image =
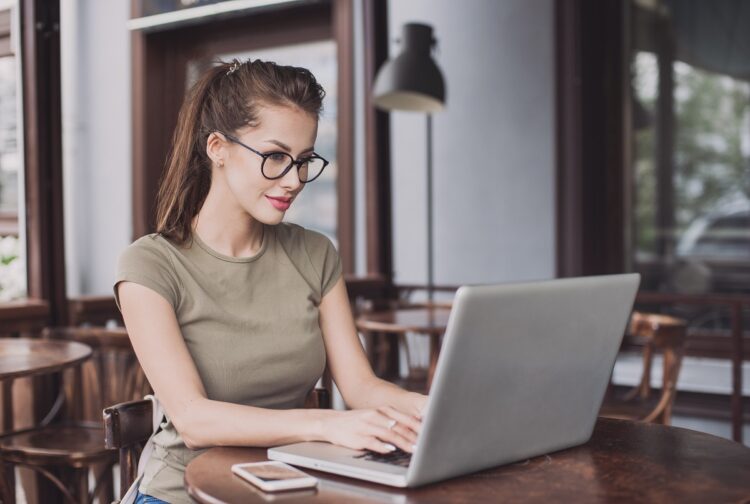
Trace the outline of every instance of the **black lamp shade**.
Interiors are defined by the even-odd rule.
[[[400,110],[434,112],[442,110],[445,102],[445,88],[443,76],[430,54],[433,43],[432,26],[416,23],[407,23],[403,29],[403,50],[398,56],[386,62],[381,68],[376,78],[373,92],[375,105],[386,110]]]

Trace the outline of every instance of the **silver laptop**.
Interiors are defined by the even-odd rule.
[[[413,487],[579,445],[590,438],[629,316],[640,279],[637,274],[566,279],[529,283],[461,287],[456,295],[446,331],[416,450],[410,457],[396,454],[394,460],[380,461],[371,454],[320,442],[305,442],[268,449],[268,458],[304,467],[398,487]]]

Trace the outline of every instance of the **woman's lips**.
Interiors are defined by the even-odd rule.
[[[291,206],[292,198],[278,198],[266,196],[272,206],[278,210],[283,211],[287,210]]]

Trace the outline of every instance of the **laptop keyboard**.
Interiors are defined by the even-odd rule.
[[[411,459],[411,454],[400,449],[394,451],[389,453],[383,454],[371,451],[367,451],[360,455],[355,456],[355,458],[359,458],[365,460],[378,462],[396,465],[404,467],[408,467]]]

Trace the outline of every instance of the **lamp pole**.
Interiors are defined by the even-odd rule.
[[[427,241],[428,249],[427,272],[427,288],[428,300],[431,304],[434,300],[434,258],[433,235],[433,174],[432,151],[432,114],[428,112],[426,116],[427,171]]]
[[[374,103],[379,107],[386,110],[402,110],[426,112],[427,178],[427,292],[430,303],[434,300],[433,195],[432,112],[443,110],[445,103],[445,86],[442,73],[432,58],[431,51],[435,44],[432,26],[420,23],[407,23],[403,28],[403,47],[399,54],[385,63],[379,71],[374,84]]]

